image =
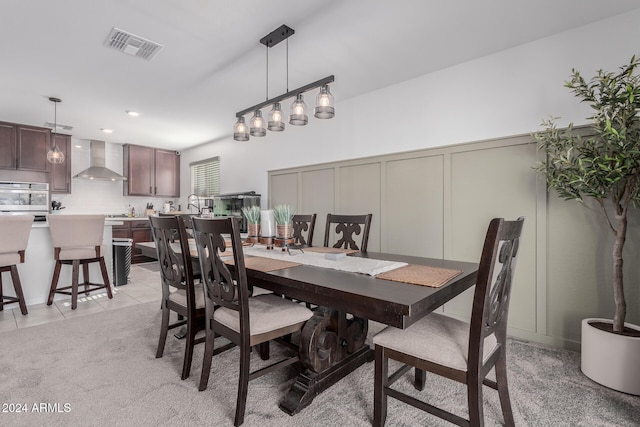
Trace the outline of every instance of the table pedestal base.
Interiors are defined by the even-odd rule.
[[[316,396],[365,363],[373,361],[374,357],[374,351],[367,346],[363,346],[360,350],[332,366],[328,369],[320,373],[316,373],[306,368],[301,372],[285,398],[279,404],[280,409],[290,415],[294,415],[311,403]]]
[[[315,396],[328,388],[363,364],[373,360],[374,354],[368,345],[364,344],[368,330],[368,320],[357,317],[347,318],[346,314],[326,307],[319,307],[314,310],[314,315],[305,324],[300,335],[300,360],[304,368],[291,388],[288,394],[280,404],[280,408],[288,414],[293,415],[311,403]]]

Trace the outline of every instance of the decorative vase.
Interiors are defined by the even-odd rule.
[[[612,320],[595,318],[582,319],[581,369],[584,374],[595,382],[615,390],[634,395],[640,395],[640,327],[625,322],[625,327],[639,332],[636,337],[609,332],[598,328],[592,325],[598,323],[613,324]]]
[[[248,236],[251,237],[258,237],[260,234],[260,224],[256,224],[248,224]]]
[[[277,237],[280,239],[287,239],[291,238],[292,234],[292,226],[289,222],[288,224],[277,225]]]

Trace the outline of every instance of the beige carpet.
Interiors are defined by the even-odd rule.
[[[237,349],[215,357],[208,390],[201,392],[197,391],[202,355],[202,345],[196,351],[191,377],[184,381],[179,379],[184,342],[170,336],[163,359],[155,359],[160,310],[157,303],[149,303],[0,334],[0,426],[207,426],[232,425],[237,383]],[[521,426],[637,426],[640,419],[640,398],[611,391],[588,380],[579,372],[579,354],[556,350],[513,340],[508,344],[510,385],[516,423]],[[371,426],[373,394],[373,362],[364,366],[321,395],[307,409],[292,417],[280,411],[277,406],[295,376],[295,367],[250,382],[245,426]],[[465,395],[462,386],[429,376],[427,390],[421,394],[436,404],[445,404],[454,412],[465,414]],[[388,426],[438,426],[446,423],[390,399]],[[496,393],[490,390],[485,393],[485,416],[487,426],[500,425],[502,418]],[[407,374],[398,384],[402,389],[411,390],[411,375]],[[373,324],[372,333],[381,326]],[[251,361],[260,362],[256,355]],[[277,346],[272,346],[275,357]]]

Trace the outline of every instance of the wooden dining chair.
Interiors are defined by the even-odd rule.
[[[34,219],[34,215],[7,215],[5,216],[0,216],[0,235],[2,238],[0,241],[0,311],[3,311],[5,305],[16,303],[19,305],[22,315],[28,314],[17,265],[18,264],[24,263],[25,253],[27,246]],[[3,294],[2,272],[10,272],[11,277],[16,297]]]
[[[305,215],[303,214],[296,214],[292,216],[294,245],[305,247],[306,246],[313,246],[313,238],[316,219],[317,213]]]
[[[248,382],[269,373],[278,368],[297,362],[299,349],[290,343],[280,341],[295,350],[293,355],[250,373],[251,347],[300,331],[303,325],[313,314],[310,310],[301,305],[272,294],[263,294],[253,297],[249,296],[245,263],[239,229],[238,218],[208,219],[194,218],[193,222],[205,291],[206,321],[206,344],[199,390],[206,390],[209,379],[213,355],[221,351],[214,349],[214,337],[221,335],[240,347],[240,368],[234,426],[243,424],[248,390]],[[230,236],[234,267],[229,269],[219,254],[226,252],[225,236]]]
[[[333,235],[338,236],[336,242],[332,247],[336,248],[351,249],[358,250],[362,252],[366,252],[368,243],[372,214],[360,215],[344,215],[328,214],[325,227],[324,246],[329,248],[330,242],[330,237]],[[360,247],[353,237],[360,235]]]
[[[189,239],[194,239],[192,220],[194,214],[185,213],[183,214],[176,214],[160,212],[157,216],[163,217],[167,217],[171,216],[175,217],[179,217],[183,220],[188,240]],[[192,262],[193,275],[195,280],[200,280],[200,270],[199,263],[197,258],[192,258],[191,262]],[[174,241],[178,241],[179,237],[177,234],[177,230],[174,230],[174,233],[172,237]]]
[[[204,338],[195,339],[197,332],[204,329],[205,308],[202,284],[195,285],[191,258],[186,230],[183,218],[175,216],[149,216],[153,238],[155,242],[160,271],[162,290],[162,314],[161,329],[155,358],[162,358],[167,336],[169,330],[186,325],[186,334],[185,351],[181,376],[182,380],[189,378],[194,346],[204,341]],[[175,312],[178,316],[178,321],[170,323],[170,312]]]
[[[484,424],[482,390],[484,384],[498,391],[505,424],[512,427],[514,423],[507,383],[506,352],[506,336],[508,312],[512,282],[524,220],[521,216],[517,221],[506,221],[500,217],[490,221],[481,255],[473,302],[470,324],[435,312],[431,313],[404,330],[388,327],[374,337],[375,351],[374,408],[374,426],[383,426],[387,417],[387,397],[389,396],[460,426],[480,426]],[[415,388],[423,390],[427,371],[466,384],[469,420],[391,388],[392,384],[411,368],[415,366]],[[405,364],[389,377],[388,371],[389,358]],[[496,381],[485,378],[491,369],[495,368]]]
[[[111,287],[104,256],[101,252],[105,219],[104,215],[49,215],[47,219],[54,253],[55,265],[48,298],[47,305],[52,305],[56,293],[63,294],[71,296],[71,307],[74,311],[77,307],[79,287],[84,286],[82,291],[87,295],[92,292],[104,289],[109,299],[113,298]],[[58,284],[62,265],[72,265],[72,281],[71,285],[59,287]],[[94,283],[90,281],[89,266],[93,263],[99,263],[103,283]],[[83,282],[79,284],[79,270],[81,264],[83,268]]]

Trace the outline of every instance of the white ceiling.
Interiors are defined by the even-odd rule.
[[[4,0],[0,30],[0,120],[41,126],[54,120],[54,108],[48,97],[60,97],[57,122],[75,127],[70,133],[80,139],[100,139],[115,143],[131,143],[181,150],[204,142],[230,137],[236,113],[266,99],[266,49],[258,40],[284,23],[296,31],[289,41],[289,86],[290,90],[332,74],[336,80],[331,89],[337,102],[360,94],[589,23],[640,8],[640,0],[326,0],[319,1],[275,0]],[[151,62],[102,46],[113,26],[165,45]],[[286,92],[286,42],[269,49],[269,98]],[[143,115],[135,119],[127,116],[125,110],[137,110]],[[113,128],[111,136],[101,132],[100,128]],[[308,94],[307,103],[312,105],[316,93]]]

